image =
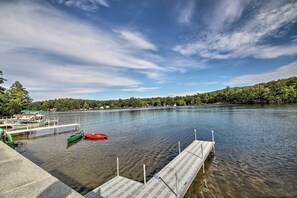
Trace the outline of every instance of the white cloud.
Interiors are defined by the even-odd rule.
[[[297,61],[294,62],[289,64],[281,67],[273,71],[260,74],[247,75],[243,75],[236,77],[230,81],[224,84],[228,85],[232,85],[249,84],[254,84],[266,82],[270,81],[275,80],[297,76]]]
[[[36,5],[28,4],[19,5],[3,4],[0,11],[0,31],[1,43],[8,45],[12,45],[11,47],[26,48],[41,50],[61,56],[66,56],[77,60],[94,64],[100,64],[112,66],[139,69],[157,69],[160,67],[152,62],[138,57],[139,51],[136,51],[130,48],[124,47],[122,42],[116,36],[86,24],[82,21],[76,20],[67,15],[61,13],[55,10]],[[59,21],[65,21],[62,23]]]
[[[104,89],[84,88],[72,88],[54,89],[46,87],[32,88],[28,87],[29,90],[30,88],[30,96],[34,98],[40,99],[47,99],[66,98],[87,98],[88,94],[96,93],[105,91]]]
[[[211,30],[213,30],[218,31],[223,29],[233,23],[237,21],[241,16],[246,6],[251,1],[247,0],[243,1],[237,0],[220,0],[222,1],[218,1],[217,6],[213,11],[211,19],[212,21],[209,25]]]
[[[121,89],[121,91],[138,92],[143,92],[157,90],[160,88],[158,87],[133,87],[131,88]]]
[[[142,34],[138,32],[124,31],[116,31],[114,32],[119,32],[123,38],[127,41],[134,47],[140,49],[144,49],[156,51],[158,50],[156,46],[147,40]]]
[[[214,31],[204,32],[203,35],[199,35],[199,39],[197,41],[183,45],[178,45],[173,48],[173,50],[179,52],[185,56],[197,55],[203,58],[210,59],[218,59],[239,58],[251,56],[258,58],[276,58],[281,56],[296,55],[297,53],[297,45],[274,45],[276,46],[262,44],[268,36],[277,36],[279,29],[297,21],[297,3],[284,3],[280,6],[277,4],[273,5],[276,7],[270,8],[273,6],[262,7],[247,19],[245,19],[245,23],[239,24],[233,28],[234,30],[227,32],[218,32]],[[225,13],[230,13],[230,20],[223,13],[221,21],[213,20],[216,21],[212,25],[219,27],[218,23],[230,28],[227,24],[237,20],[240,15],[234,11],[239,10],[244,10],[244,4],[238,4],[234,3],[234,8],[225,8],[233,10]]]
[[[109,7],[110,7],[106,0],[53,0],[51,1],[56,2],[61,4],[65,4],[65,5],[70,7],[74,7],[87,11],[94,11],[98,10],[100,6]]]
[[[207,82],[203,82],[203,84],[207,85],[211,85],[218,84],[218,82],[214,81],[211,81]]]
[[[131,69],[134,73],[163,71],[165,70],[153,61],[155,56],[149,51],[145,50],[145,47],[137,48],[131,46],[127,46],[120,36],[112,31],[103,30],[85,22],[79,20],[59,11],[48,5],[41,5],[34,3],[25,1],[17,4],[1,2],[0,11],[0,64],[6,78],[10,80],[7,84],[14,80],[19,80],[29,89],[35,90],[33,94],[39,97],[33,99],[46,99],[58,93],[66,97],[67,93],[71,96],[75,90],[80,90],[80,86],[87,86],[86,90],[101,89],[107,86],[133,86],[141,84],[138,80],[134,80],[132,75],[128,74]],[[36,88],[40,87],[49,88],[55,86],[61,90],[46,94],[38,94]]]
[[[178,8],[179,12],[178,19],[179,23],[184,24],[190,24],[192,16],[194,13],[195,5],[195,1],[193,0],[189,0],[187,1],[183,1],[182,0],[183,4],[181,7],[179,4]]]

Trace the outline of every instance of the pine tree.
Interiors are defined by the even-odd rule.
[[[9,115],[10,114],[15,114],[20,112],[21,110],[25,109],[32,100],[30,97],[28,92],[19,81],[16,81],[7,91],[6,93],[8,97],[8,101],[9,101],[7,106]]]

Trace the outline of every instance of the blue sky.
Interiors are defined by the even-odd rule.
[[[297,1],[280,1],[222,0],[218,1],[210,0],[201,1],[197,0],[60,0],[37,1],[31,0],[1,0],[0,5],[0,68],[8,81],[4,84],[8,88],[14,81],[19,80],[27,89],[34,100],[39,100],[70,97],[75,98],[100,99],[113,99],[135,97],[173,96],[200,93],[230,87],[250,85],[293,76],[297,76]]]

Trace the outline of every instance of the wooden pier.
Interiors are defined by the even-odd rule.
[[[180,153],[180,143],[178,143],[179,147],[179,155],[176,157],[152,178],[146,183],[146,172],[145,165],[143,165],[144,173],[144,183],[137,182],[119,175],[119,160],[117,157],[117,176],[85,195],[88,198],[103,197],[101,198],[114,197],[128,198],[135,197],[139,198],[152,197],[164,197],[168,198],[179,197],[183,197],[185,194],[201,168],[204,174],[204,163],[206,159],[211,151],[215,152],[214,132],[212,130],[212,141],[204,141],[196,140],[196,129],[195,132],[195,140],[184,150]]]
[[[17,130],[7,131],[6,134],[17,134],[29,132],[43,130],[54,129],[54,134],[58,128],[74,127],[76,131],[79,128],[80,124],[66,124],[64,125],[58,125],[42,127],[32,128],[29,127],[26,129]]]

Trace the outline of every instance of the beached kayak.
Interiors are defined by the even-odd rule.
[[[89,134],[84,134],[85,139],[86,138],[93,139],[108,139],[108,136],[105,134],[101,134],[91,133]]]
[[[67,139],[68,144],[70,142],[72,142],[80,138],[82,138],[83,134],[84,136],[84,131],[82,130],[72,135],[68,138]]]

